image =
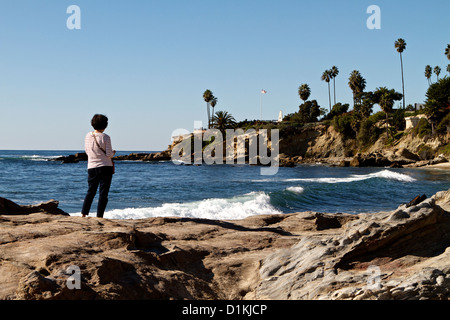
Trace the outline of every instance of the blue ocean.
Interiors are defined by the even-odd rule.
[[[169,161],[155,162],[117,161],[105,218],[124,219],[135,219],[170,216],[216,219],[239,219],[254,215],[309,211],[335,213],[364,213],[391,210],[421,194],[430,196],[437,192],[450,189],[450,170],[401,169],[381,168],[345,168],[320,165],[303,165],[292,168],[279,168],[278,174],[271,176],[261,176],[260,167],[245,165],[211,165],[191,166],[177,165]],[[79,215],[87,187],[87,163],[63,164],[58,161],[48,161],[56,157],[74,154],[80,151],[0,151],[0,197],[6,198],[23,205],[35,204],[52,199],[59,200],[61,209],[75,216]],[[92,207],[91,216],[96,216],[96,199]],[[127,155],[133,151],[122,151],[116,155]]]

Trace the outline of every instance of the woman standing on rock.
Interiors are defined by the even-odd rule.
[[[85,138],[85,150],[88,157],[88,191],[85,198],[82,210],[82,216],[85,217],[89,215],[90,208],[99,187],[99,197],[97,211],[97,217],[102,219],[108,202],[108,195],[114,171],[114,165],[112,159],[116,151],[112,150],[111,139],[107,134],[103,134],[108,125],[108,118],[103,115],[97,114],[91,119],[91,124],[95,131],[88,133]]]

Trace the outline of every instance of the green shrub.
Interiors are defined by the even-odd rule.
[[[435,153],[431,147],[427,145],[423,144],[419,147],[419,148],[417,153],[420,159],[423,160],[429,160],[434,158],[434,155]]]
[[[347,112],[349,108],[349,104],[336,103],[332,108],[331,112],[327,114],[324,118],[324,120],[332,120],[335,116],[339,116]]]
[[[384,112],[382,111],[380,111],[368,117],[368,120],[375,124],[380,121],[383,120],[385,120],[386,116]]]
[[[446,145],[445,146],[440,148],[439,150],[439,154],[443,154],[447,156],[449,156],[450,154],[450,143]]]
[[[450,100],[450,78],[445,76],[434,83],[428,88],[426,95],[427,99],[425,103],[424,111],[431,120],[432,122],[437,124],[441,122],[448,112],[447,110]]]
[[[352,116],[349,114],[345,114],[340,116],[335,116],[332,121],[332,124],[336,131],[340,132],[344,137],[345,138],[353,138],[355,137],[355,133],[352,128]]]
[[[396,109],[392,114],[392,120],[390,121],[390,125],[394,127],[395,129],[400,131],[405,130],[406,126],[405,117],[405,111],[402,109]]]
[[[363,121],[361,123],[360,129],[357,136],[357,142],[360,149],[366,148],[372,145],[377,141],[379,137],[385,130],[374,125],[379,121],[384,118],[384,112],[378,113],[373,115],[369,117]]]
[[[437,127],[437,132],[442,133],[446,133],[447,131],[447,127],[450,127],[450,113],[447,113],[447,114],[442,120]]]
[[[413,130],[414,134],[419,136],[421,138],[432,133],[431,126],[426,118],[421,118],[418,123],[418,124]]]

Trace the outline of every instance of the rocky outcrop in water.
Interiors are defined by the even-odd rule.
[[[52,215],[41,212],[28,215],[0,215],[0,299],[450,299],[450,190],[426,199],[422,197],[408,206],[402,205],[394,211],[360,215],[318,213],[310,212],[289,214],[253,216],[240,221],[225,221],[179,218],[154,218],[139,220],[111,220]]]
[[[313,164],[320,163],[332,165],[360,167],[393,167],[397,168],[408,167],[420,167],[449,161],[446,156],[439,153],[442,147],[450,142],[450,133],[441,137],[428,137],[420,138],[407,132],[393,145],[387,145],[385,135],[381,136],[373,145],[363,152],[359,152],[356,140],[345,138],[331,126],[319,123],[285,132],[280,132],[279,151],[279,167],[293,167],[299,164]],[[113,160],[122,161],[171,161],[172,150],[183,140],[178,138],[162,152],[148,153],[132,153],[128,155],[116,156]],[[76,163],[87,160],[87,156],[84,152],[57,158],[51,160],[66,163]],[[246,146],[245,155],[246,163],[248,163],[248,146]],[[184,137],[186,139],[192,139],[192,134]],[[194,159],[195,156],[193,152],[190,158]],[[226,145],[222,154],[226,154]]]
[[[70,215],[58,208],[59,202],[55,200],[52,200],[35,205],[31,205],[21,206],[14,202],[4,198],[0,198],[0,215],[27,215],[35,213],[43,213],[55,215],[61,215],[68,216]]]
[[[87,154],[83,152],[84,153],[77,153],[73,155],[65,156],[58,157],[50,159],[49,161],[60,161],[63,163],[78,163],[81,161],[87,161],[88,159],[88,158]]]

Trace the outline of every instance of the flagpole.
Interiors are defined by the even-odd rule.
[[[267,94],[267,91],[263,89],[262,88],[260,95],[260,119],[262,122],[262,97],[266,92]]]
[[[263,94],[261,90],[260,97],[260,121],[262,121],[262,98]]]

